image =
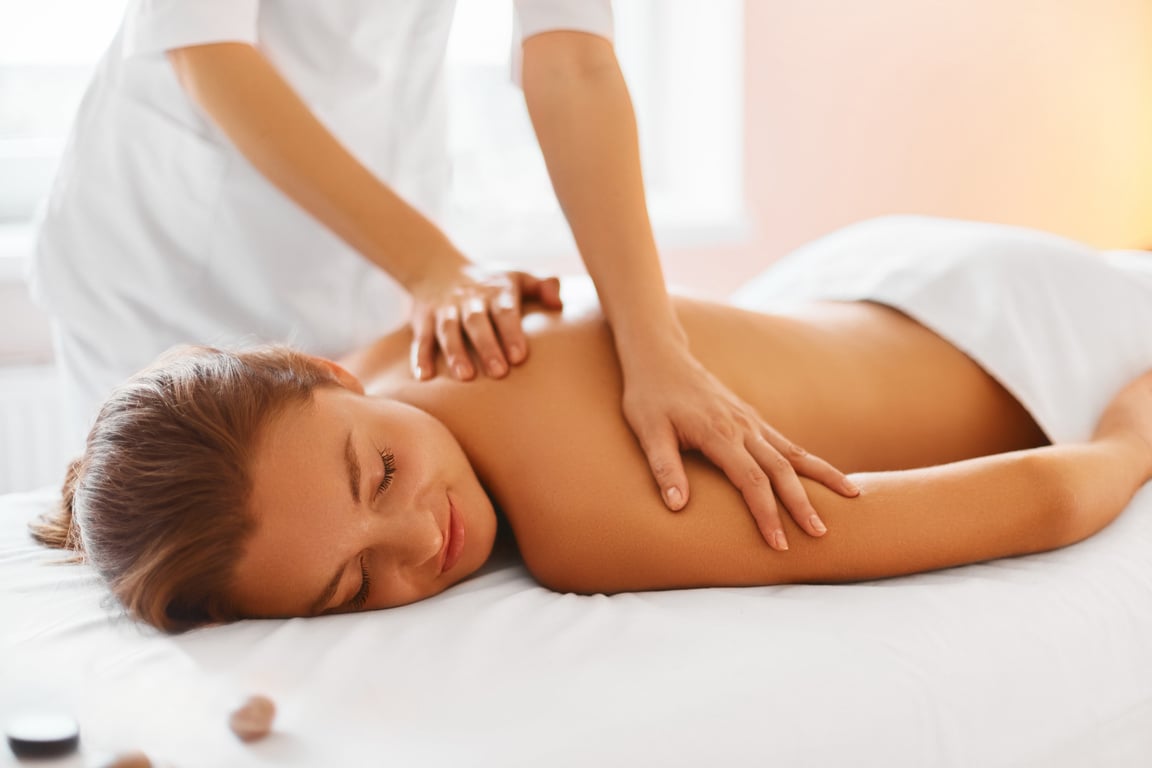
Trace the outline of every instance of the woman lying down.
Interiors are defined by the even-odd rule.
[[[415,383],[408,372],[409,331],[396,332],[334,364],[280,347],[234,352],[198,347],[174,351],[127,383],[107,401],[66,483],[62,508],[33,524],[34,536],[47,545],[79,550],[133,615],[167,631],[246,617],[290,617],[384,608],[422,600],[468,578],[488,559],[498,535],[512,535],[532,576],[551,589],[583,593],[873,579],[1061,548],[1106,527],[1152,475],[1152,375],[1152,262],[1152,255],[1097,251],[1044,233],[993,225],[920,218],[886,218],[851,227],[795,252],[739,293],[737,306],[680,299],[677,309],[698,359],[781,432],[850,475],[859,495],[803,479],[811,505],[798,518],[752,515],[732,483],[703,459],[687,459],[693,499],[680,513],[668,512],[654,488],[648,466],[619,409],[621,382],[608,331],[594,306],[528,317],[533,359],[501,381]],[[788,549],[769,547],[776,527],[783,527]]]

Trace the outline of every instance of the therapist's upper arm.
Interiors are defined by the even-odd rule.
[[[617,70],[618,64],[612,42],[604,37],[583,32],[566,30],[554,30],[537,34],[525,39],[523,43],[523,65],[522,86],[527,89],[543,75],[547,77],[562,76],[584,76],[595,75],[608,69]]]
[[[263,60],[263,56],[252,44],[240,42],[222,42],[194,45],[166,50],[166,56],[173,67],[182,86],[194,96],[207,80],[240,76],[258,60]]]
[[[308,147],[313,154],[332,138],[275,67],[257,47],[247,43],[226,42],[184,47],[168,51],[167,55],[185,92],[250,160],[267,176],[274,170],[266,161],[274,155],[277,168],[282,166],[286,148]]]

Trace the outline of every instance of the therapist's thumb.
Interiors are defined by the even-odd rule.
[[[526,273],[520,273],[520,285],[522,297],[536,301],[546,308],[551,309],[561,309],[563,305],[560,295],[560,282],[558,278],[552,277],[541,279]]]

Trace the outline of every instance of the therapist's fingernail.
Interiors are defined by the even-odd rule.
[[[855,495],[861,493],[859,486],[858,486],[849,480],[845,480],[844,485],[847,492]]]
[[[497,377],[502,376],[508,371],[502,360],[496,359],[491,359],[488,364],[489,370],[492,375]]]
[[[456,363],[454,367],[454,372],[459,379],[466,379],[471,377],[471,369],[463,363]]]
[[[508,352],[509,359],[514,363],[518,363],[523,360],[524,352],[523,348],[518,345],[513,345],[509,347]]]
[[[426,378],[426,373],[423,367],[419,365],[415,367],[414,372],[415,378],[418,380],[422,380]]]
[[[774,546],[779,550],[783,551],[787,551],[789,547],[783,531],[777,530],[773,535]]]
[[[673,486],[668,489],[665,493],[668,504],[674,509],[679,509],[683,503],[683,496],[681,492],[677,487]]]
[[[827,530],[826,527],[818,516],[814,514],[810,516],[809,521],[813,530],[820,534],[824,534]]]

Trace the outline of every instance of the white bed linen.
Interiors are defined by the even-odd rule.
[[[74,709],[81,721],[86,754],[139,747],[171,765],[585,766],[589,765],[942,766],[1152,766],[1152,490],[1146,489],[1113,525],[1089,541],[1055,552],[858,585],[714,589],[588,597],[552,593],[536,585],[515,558],[504,558],[479,577],[423,603],[383,612],[309,619],[244,622],[168,637],[121,619],[87,566],[58,566],[25,536],[25,522],[56,500],[51,491],[0,498],[0,605],[4,638],[0,661],[0,718],[28,704],[59,703]],[[280,706],[274,735],[264,742],[243,746],[226,730],[227,707],[246,691],[268,693]]]
[[[1059,551],[865,584],[693,590],[592,597],[555,594],[536,585],[513,555],[498,558],[479,576],[427,602],[383,612],[287,621],[251,621],[169,637],[123,620],[88,567],[49,565],[54,556],[29,541],[25,522],[56,501],[53,491],[0,497],[0,718],[37,701],[69,705],[80,717],[86,751],[144,748],[157,759],[181,766],[312,765],[466,766],[719,765],[1045,768],[1152,765],[1152,488],[1146,488],[1115,523],[1086,542]],[[891,302],[922,311],[979,359],[984,354],[1055,439],[1076,439],[1144,351],[1116,338],[1110,363],[1084,378],[1083,357],[1104,358],[1093,341],[1097,325],[1031,323],[1045,311],[1058,320],[1063,306],[1104,323],[1105,313],[1077,303],[1097,288],[1110,290],[1101,307],[1115,308],[1127,282],[1083,267],[1075,246],[1042,238],[1037,243],[1070,260],[1069,271],[1029,264],[1035,232],[998,232],[1020,257],[996,265],[996,278],[972,283],[968,302],[942,311],[961,284],[953,245],[993,232],[956,224],[955,239],[938,237],[948,226],[923,220],[888,220],[816,245],[810,257],[833,259],[842,278],[818,280],[810,295],[857,295],[872,274]],[[274,736],[253,746],[241,745],[226,729],[227,708],[247,691],[269,694],[280,707]],[[936,247],[940,261],[914,275],[892,278],[907,262],[883,257],[915,236],[925,256]],[[774,285],[794,297],[809,278],[793,258]],[[870,242],[874,252],[862,274],[850,279],[840,246],[862,254]],[[1042,283],[1053,275],[1074,275],[1055,309]],[[1005,301],[1020,301],[1010,322],[990,327],[981,320]],[[1067,373],[1063,391],[1028,373],[1043,363]],[[1016,357],[991,354],[1006,345],[1054,358],[1019,366]],[[744,294],[745,304],[772,293],[762,285]],[[1129,328],[1152,339],[1152,319]]]

